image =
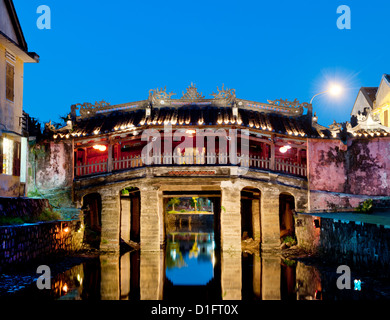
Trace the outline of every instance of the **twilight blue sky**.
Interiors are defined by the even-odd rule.
[[[105,101],[115,104],[147,99],[149,89],[167,86],[167,90],[178,94],[173,98],[179,98],[192,81],[206,97],[223,84],[227,87],[236,89],[237,97],[262,102],[281,98],[308,102],[314,94],[325,89],[328,81],[340,81],[347,89],[342,98],[335,99],[325,95],[317,97],[313,104],[321,124],[328,125],[335,120],[339,122],[347,121],[360,86],[378,86],[383,73],[390,73],[390,42],[387,35],[390,0],[337,0],[295,1],[199,0],[195,1],[85,0],[81,1],[37,0],[13,0],[30,50],[38,53],[41,58],[40,64],[29,64],[25,66],[24,108],[31,116],[43,121],[58,121],[58,116],[69,113],[71,103]],[[35,24],[39,16],[36,12],[38,5],[48,5],[51,9],[51,30],[39,30]],[[348,5],[351,10],[351,30],[339,30],[335,24],[339,15],[335,12],[340,5]]]

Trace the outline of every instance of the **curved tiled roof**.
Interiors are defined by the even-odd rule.
[[[145,117],[145,110],[140,109],[128,112],[117,111],[113,112],[109,115],[97,115],[93,117],[85,119],[79,119],[74,123],[73,134],[78,136],[82,135],[103,134],[129,129],[133,129],[141,127],[160,126],[164,126],[164,124],[171,124],[174,126],[193,126],[197,127],[220,126],[235,126],[238,128],[251,128],[269,132],[302,137],[320,137],[319,131],[312,127],[311,122],[311,118],[306,115],[298,117],[292,117],[274,113],[266,113],[243,109],[238,109],[238,117],[234,117],[232,108],[220,107],[208,107],[192,105],[178,108],[167,107],[165,108],[152,109],[149,117]],[[330,136],[330,132],[323,132],[326,136]]]
[[[236,98],[235,89],[217,88],[217,93],[212,93],[213,99],[206,99],[192,83],[180,99],[172,99],[174,93],[161,89],[150,90],[148,99],[120,105],[111,105],[105,101],[72,105],[69,117],[73,124],[57,130],[49,123],[47,127],[55,139],[59,134],[60,138],[73,136],[75,137],[123,132],[154,127],[163,128],[164,125],[171,124],[173,130],[180,128],[234,127],[243,129],[248,128],[255,131],[299,137],[331,137],[330,130],[313,122],[311,105],[307,103],[301,103],[296,99],[292,101],[280,99],[263,103]],[[304,108],[308,110],[304,115]]]

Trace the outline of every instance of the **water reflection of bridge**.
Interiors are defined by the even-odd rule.
[[[198,295],[202,293],[205,300],[260,300],[278,300],[284,297],[283,291],[292,291],[296,299],[315,299],[316,291],[321,291],[321,281],[314,267],[306,266],[298,261],[294,282],[283,279],[281,260],[279,256],[265,255],[248,255],[250,260],[243,264],[242,254],[238,252],[225,253],[221,252],[221,256],[215,264],[215,278],[204,286],[173,286],[166,278],[164,263],[164,252],[140,252],[139,270],[131,270],[130,252],[122,256],[108,255],[101,257],[102,270],[101,275],[101,300],[117,300],[122,299],[127,300],[137,296],[142,300],[152,300],[187,299],[193,295],[197,295],[197,301],[203,297]],[[131,274],[139,274],[139,286],[132,286]],[[299,282],[300,287],[295,294],[295,288]],[[289,282],[290,288],[286,288]]]
[[[255,300],[304,299],[314,299],[321,298],[321,273],[313,266],[308,266],[300,262],[292,266],[277,255],[265,254],[250,254],[234,252],[227,253],[214,251],[216,259],[210,261],[213,267],[213,277],[202,284],[191,284],[185,283],[178,285],[167,277],[167,270],[166,251],[150,252],[135,251],[122,254],[102,254],[99,259],[90,259],[81,265],[77,265],[65,272],[54,277],[52,281],[53,285],[51,291],[35,289],[34,297],[50,297],[71,300],[87,299],[116,300],[136,300],[209,301],[234,300],[251,301]]]

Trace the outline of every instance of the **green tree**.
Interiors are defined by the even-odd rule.
[[[199,198],[197,197],[192,197],[192,199],[190,201],[191,205],[193,206],[195,211],[199,211],[197,210],[200,205],[200,203],[198,201]]]
[[[172,211],[175,211],[175,205],[179,205],[180,203],[180,199],[176,197],[173,198],[172,197],[168,203],[168,205],[171,205],[172,207]]]

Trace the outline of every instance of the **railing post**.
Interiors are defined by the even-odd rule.
[[[107,168],[107,172],[112,172],[113,170],[113,155],[112,157],[113,151],[113,144],[110,142],[108,146],[108,151]]]
[[[274,171],[276,169],[275,164],[275,146],[273,142],[270,146],[270,154],[271,152],[270,159],[270,167],[269,169]]]

